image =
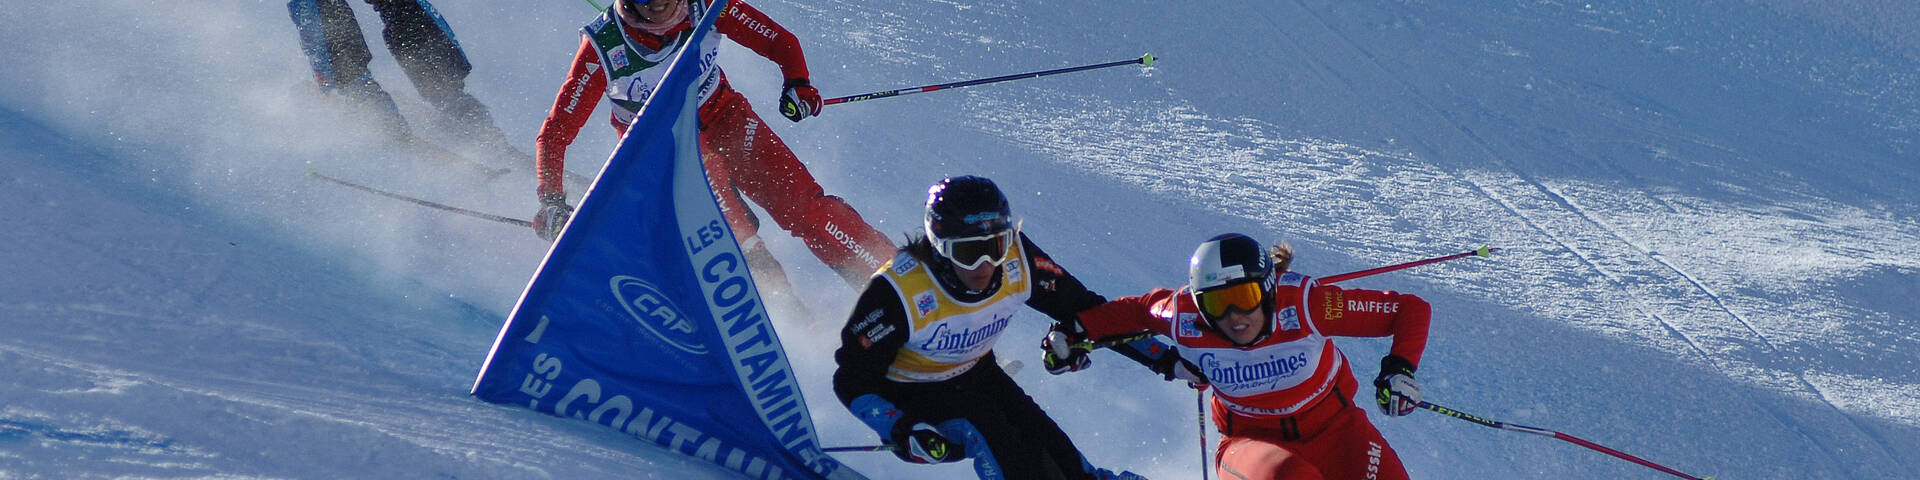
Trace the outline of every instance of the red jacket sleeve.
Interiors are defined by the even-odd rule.
[[[1417,296],[1389,291],[1357,289],[1344,289],[1332,286],[1316,286],[1309,296],[1318,326],[1324,334],[1332,336],[1371,337],[1391,336],[1393,340],[1389,353],[1406,359],[1418,367],[1428,336],[1431,312],[1430,304]]]
[[[1171,324],[1169,319],[1156,314],[1156,306],[1170,305],[1176,291],[1164,289],[1155,289],[1143,295],[1122,298],[1079,312],[1076,316],[1090,339],[1099,339],[1139,332],[1144,330],[1159,333],[1169,332]]]
[[[785,80],[809,78],[810,74],[800,43],[795,36],[761,12],[741,1],[730,1],[724,16],[716,20],[716,29],[737,43],[777,63]]]
[[[574,56],[567,78],[540,128],[536,143],[538,191],[542,196],[557,195],[564,197],[563,174],[566,149],[576,138],[580,129],[590,118],[607,87],[605,75],[599,73],[599,57],[590,39],[583,36],[580,47]]]

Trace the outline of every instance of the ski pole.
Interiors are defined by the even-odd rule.
[[[307,175],[315,178],[370,193],[427,207],[467,216],[508,224],[531,227],[532,222],[525,220],[484,213],[394,193],[324,175],[310,170]]]
[[[822,449],[823,452],[831,453],[838,452],[872,452],[891,451],[895,450],[894,445],[883,444],[881,445],[859,446],[827,447]]]
[[[1697,477],[1600,445],[1561,432],[1491,420],[1423,401],[1418,406],[1423,409],[1429,410],[1449,417],[1459,419],[1494,428],[1551,437],[1604,453],[1683,478],[1693,480],[1712,480],[1712,477]]]
[[[1149,53],[1133,59],[1097,64],[1008,75],[986,78],[885,91],[827,99],[823,101],[823,105],[830,105],[940,90],[1023,79],[1133,64],[1140,64],[1146,67],[1152,67],[1155,61],[1154,56]]]
[[[1109,337],[1099,340],[1084,340],[1082,345],[1089,349],[1107,348],[1148,338],[1155,334],[1151,331],[1143,331],[1130,334]]]
[[[1318,279],[1320,284],[1328,284],[1398,270],[1472,256],[1490,257],[1491,253],[1501,249],[1494,247],[1483,246],[1475,250],[1455,254],[1381,267],[1329,276]]]
[[[1202,474],[1202,480],[1208,480],[1210,468],[1207,468],[1209,464],[1207,452],[1207,443],[1206,422],[1207,412],[1205,400],[1206,398],[1206,389],[1195,389],[1197,401],[1197,414],[1199,429],[1199,444],[1200,462]]]

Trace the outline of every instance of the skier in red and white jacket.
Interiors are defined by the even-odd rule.
[[[767,211],[777,225],[802,240],[816,256],[852,284],[861,287],[896,248],[840,197],[827,195],[805,167],[730,85],[716,64],[702,73],[698,118],[707,174],[723,211],[757,273],[777,273],[778,268],[757,237],[758,221],[742,200],[742,194]],[[571,216],[562,180],[565,152],[604,95],[611,103],[613,127],[622,135],[663,78],[671,58],[692,38],[693,22],[706,13],[707,5],[701,0],[618,0],[584,29],[569,74],[540,130],[537,144],[538,196],[542,205],[532,227],[542,238],[553,239]],[[812,85],[801,46],[792,34],[744,1],[732,0],[721,14],[699,53],[711,58],[720,44],[712,35],[722,35],[778,64],[785,80],[781,104],[783,115],[796,122],[819,113],[823,100]]]
[[[1213,422],[1222,436],[1215,459],[1220,478],[1285,479],[1367,479],[1402,480],[1408,477],[1396,453],[1351,399],[1359,387],[1346,358],[1329,337],[1392,337],[1392,344],[1374,383],[1376,404],[1389,416],[1410,414],[1420,403],[1420,387],[1413,377],[1428,336],[1430,305],[1415,295],[1320,285],[1311,277],[1287,271],[1293,252],[1284,245],[1269,251],[1247,236],[1225,233],[1202,244],[1190,260],[1189,286],[1177,291],[1157,289],[1140,296],[1124,298],[1078,313],[1078,334],[1095,340],[1150,331],[1176,340],[1182,379],[1213,386]],[[1084,351],[1047,350],[1048,357],[1084,355]],[[1043,347],[1080,342],[1048,341]]]

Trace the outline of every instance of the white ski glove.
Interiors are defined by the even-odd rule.
[[[1391,416],[1404,416],[1417,409],[1421,401],[1420,385],[1413,377],[1414,368],[1410,361],[1396,355],[1389,355],[1382,359],[1382,368],[1374,383],[1376,387],[1376,400],[1383,414]]]
[[[1058,375],[1083,370],[1089,367],[1091,363],[1089,355],[1092,345],[1083,338],[1074,338],[1078,336],[1061,330],[1057,327],[1049,332],[1042,342],[1043,356],[1043,363],[1050,374]]]
[[[817,89],[810,85],[809,79],[804,78],[790,79],[784,84],[780,106],[780,110],[783,116],[797,123],[807,117],[819,115],[824,103]]]

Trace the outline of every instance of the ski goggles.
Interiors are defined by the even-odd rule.
[[[1198,292],[1195,296],[1195,302],[1204,316],[1210,319],[1223,317],[1234,312],[1255,312],[1263,306],[1266,294],[1263,281],[1246,281],[1239,283]]]
[[[1009,256],[1010,249],[1018,237],[1018,227],[987,235],[946,239],[935,239],[932,243],[938,253],[960,267],[967,270],[975,270],[986,264],[997,267],[1003,264]]]

